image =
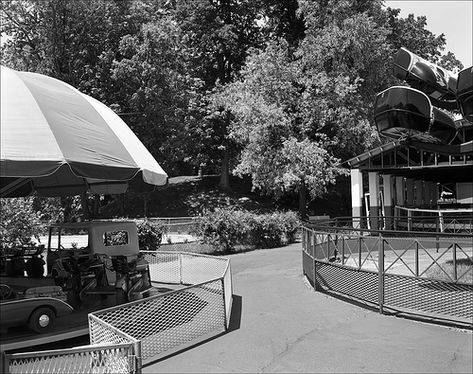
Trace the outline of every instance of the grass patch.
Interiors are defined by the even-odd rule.
[[[453,260],[448,260],[440,265],[435,266],[428,270],[426,274],[426,277],[433,279],[445,281],[450,281],[454,279],[454,269]],[[473,258],[462,258],[457,260],[456,265],[457,276],[458,280],[462,283],[473,284]],[[440,266],[443,268],[441,270]]]

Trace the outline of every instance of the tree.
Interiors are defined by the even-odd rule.
[[[180,162],[186,157],[187,143],[192,143],[186,132],[186,124],[191,120],[188,109],[191,102],[198,100],[197,93],[202,81],[189,75],[186,57],[188,51],[185,45],[181,43],[180,29],[171,19],[163,17],[159,23],[145,23],[137,34],[124,36],[121,40],[119,46],[119,58],[113,61],[111,71],[114,82],[120,91],[117,96],[119,100],[115,104],[120,112],[133,113],[130,119],[131,126],[138,136],[168,172],[178,174],[181,166]]]
[[[233,117],[229,135],[243,148],[235,172],[239,174],[251,174],[254,187],[265,193],[278,197],[291,190],[299,191],[301,216],[305,214],[305,198],[306,190],[314,198],[321,195],[329,183],[333,183],[336,176],[345,173],[339,161],[354,156],[380,143],[371,118],[374,95],[396,81],[391,74],[391,57],[401,44],[413,47],[423,56],[437,56],[444,43],[444,36],[437,37],[425,29],[425,17],[400,19],[396,10],[384,10],[380,0],[362,1],[308,0],[299,2],[299,17],[305,21],[304,39],[299,42],[296,50],[285,41],[275,40],[269,42],[263,52],[255,50],[249,56],[238,81],[227,85],[223,91],[215,97],[216,103],[228,110]],[[417,42],[419,35],[425,37],[425,41]]]
[[[241,80],[226,87],[220,94],[215,96],[216,103],[228,109],[234,117],[230,131],[230,137],[240,144],[243,148],[235,174],[251,174],[253,186],[264,193],[279,197],[288,192],[295,191],[299,192],[300,212],[303,217],[306,213],[306,191],[314,198],[324,191],[328,183],[333,183],[336,176],[343,172],[337,165],[339,161],[326,151],[322,140],[316,141],[309,138],[310,134],[303,126],[297,111],[298,102],[301,97],[300,85],[298,88],[299,68],[298,63],[291,60],[287,42],[279,41],[268,46],[265,52],[254,50],[241,74]]]
[[[233,81],[244,63],[249,47],[257,47],[261,45],[261,33],[256,21],[260,14],[258,2],[247,0],[243,1],[227,0],[221,1],[199,0],[178,0],[168,5],[168,11],[182,31],[182,41],[191,52],[192,76],[201,79],[204,83],[202,90],[204,96],[208,96],[214,90],[217,85],[224,85]],[[221,177],[219,185],[224,189],[230,189],[229,176],[231,157],[235,150],[227,135],[228,119],[208,99],[203,98],[201,110],[194,112],[197,116],[201,116],[189,130],[192,139],[199,141],[202,145],[196,158],[200,161],[211,162],[220,161]]]

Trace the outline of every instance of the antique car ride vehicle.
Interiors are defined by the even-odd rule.
[[[64,315],[75,309],[93,305],[101,308],[101,299],[114,298],[113,304],[120,304],[148,296],[152,288],[150,281],[148,264],[139,252],[137,228],[134,222],[93,222],[55,224],[50,227],[46,257],[46,262],[42,260],[44,246],[32,249],[2,249],[2,266],[0,277],[0,305],[2,329],[14,326],[27,325],[33,331],[42,333],[50,330],[56,317]]]

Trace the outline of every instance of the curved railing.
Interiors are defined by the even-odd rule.
[[[303,257],[303,271],[316,290],[336,293],[369,303],[377,305],[381,313],[387,310],[421,316],[473,328],[473,235],[466,233],[460,234],[361,229],[348,226],[347,221],[337,219],[313,224],[309,227],[304,227],[302,235]]]
[[[382,230],[409,232],[415,232],[415,234],[430,233],[448,233],[473,234],[473,214],[458,214],[446,213],[430,214],[418,209],[405,209],[399,209],[400,213],[396,216],[360,217],[338,217],[330,219],[319,220],[313,223],[307,223],[307,227],[313,227],[324,228],[330,230],[334,227],[351,229],[349,228],[355,228],[361,230],[373,231],[375,227]]]

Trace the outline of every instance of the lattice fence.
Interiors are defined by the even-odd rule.
[[[150,265],[151,282],[183,284],[194,284],[178,290],[157,295],[89,314],[89,327],[91,346],[66,350],[21,353],[5,356],[6,363],[4,367],[12,373],[140,373],[142,365],[164,356],[171,351],[196,342],[202,338],[225,331],[229,326],[231,314],[233,291],[230,261],[224,258],[193,254],[146,251],[144,255]]]
[[[105,346],[90,346],[83,348],[74,348],[63,350],[54,350],[38,352],[34,354],[26,353],[6,354],[4,358],[9,369],[9,373],[34,374],[46,373],[51,374],[57,373],[60,374],[68,373],[72,374],[95,373],[136,373],[134,349],[133,344],[128,344],[109,345]]]
[[[220,278],[216,280],[160,295],[155,296],[117,307],[93,313],[94,316],[109,325],[141,342],[143,364],[156,359],[165,352],[216,330],[225,331],[225,302],[223,296],[223,282]],[[95,342],[91,335],[91,343]]]
[[[224,258],[193,254],[181,253],[145,251],[145,258],[149,262],[151,282],[186,284],[193,284],[182,289],[150,297],[123,305],[92,313],[89,320],[95,322],[94,329],[103,331],[98,331],[91,335],[91,342],[96,343],[95,336],[100,337],[111,333],[111,339],[119,339],[123,336],[128,336],[133,340],[141,342],[141,356],[144,364],[162,357],[168,352],[195,341],[203,336],[224,331],[229,325],[232,302],[232,286],[231,269],[229,260]],[[113,332],[121,332],[121,336],[113,336]]]

